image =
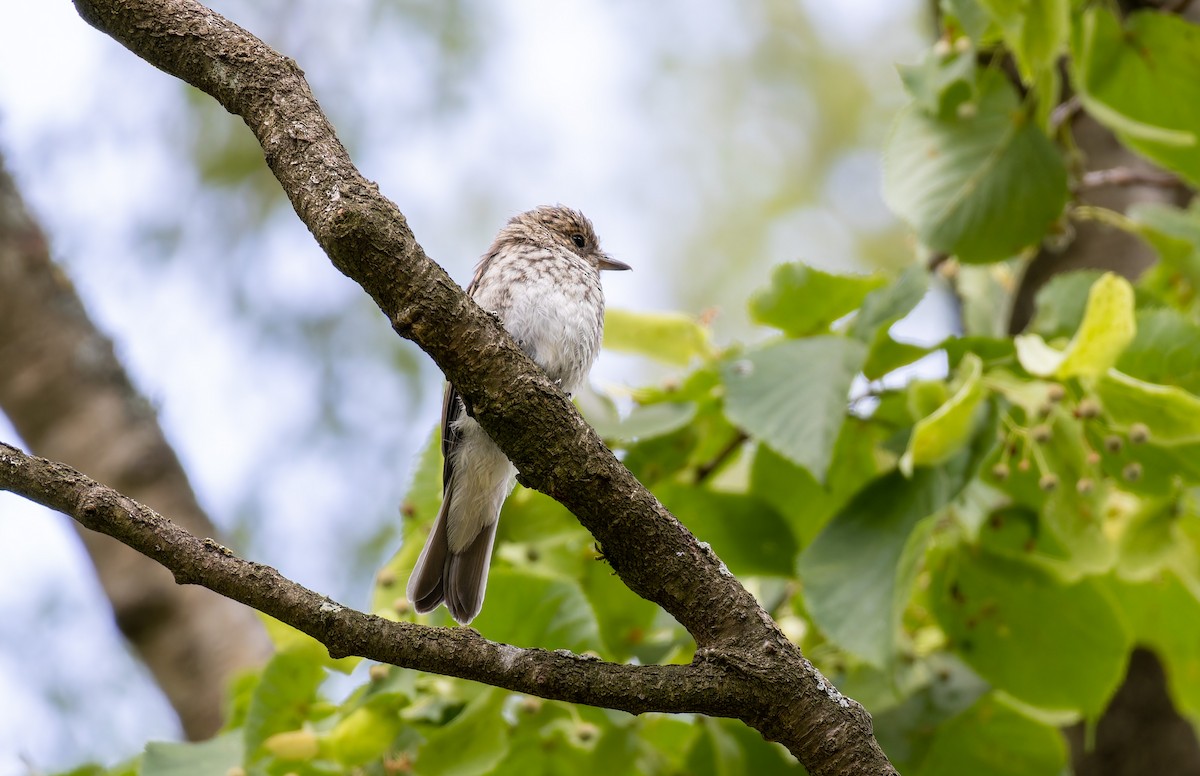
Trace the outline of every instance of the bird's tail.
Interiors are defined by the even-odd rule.
[[[450,552],[447,531],[450,509],[454,508],[453,489],[449,487],[431,531],[408,582],[407,597],[418,613],[428,613],[444,602],[454,620],[465,626],[477,616],[482,607],[496,530],[496,521],[494,517],[487,521],[471,542],[461,552]]]

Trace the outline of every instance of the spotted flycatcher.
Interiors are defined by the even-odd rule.
[[[604,316],[604,298],[599,275],[600,270],[627,270],[631,267],[604,254],[590,222],[580,212],[560,206],[543,206],[511,218],[478,264],[467,292],[482,308],[498,315],[509,334],[568,396],[582,385],[600,349]],[[468,415],[454,385],[447,385],[442,416],[443,500],[432,530],[408,582],[407,595],[418,613],[430,612],[444,601],[453,619],[467,625],[481,610],[500,508],[513,486],[516,469],[477,422]]]

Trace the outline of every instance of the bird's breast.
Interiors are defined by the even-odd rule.
[[[555,271],[528,271],[519,281],[506,284],[504,304],[489,308],[487,294],[477,294],[477,300],[485,309],[493,309],[499,314],[508,332],[566,393],[572,393],[580,387],[596,358],[602,336],[604,300],[597,272],[581,269],[565,272],[554,266]]]

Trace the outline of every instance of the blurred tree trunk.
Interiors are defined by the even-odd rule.
[[[96,479],[171,517],[199,536],[215,536],[215,528],[199,506],[180,463],[163,436],[152,407],[134,388],[114,354],[111,341],[93,327],[69,280],[50,258],[47,240],[28,212],[0,159],[0,405],[32,453],[72,464]],[[79,529],[119,627],[176,710],[188,739],[211,737],[222,724],[224,691],[231,674],[263,662],[271,649],[263,627],[251,610],[198,586],[179,586],[163,567],[107,536]]]

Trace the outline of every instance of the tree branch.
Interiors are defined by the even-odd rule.
[[[357,171],[316,102],[298,66],[243,29],[193,0],[74,0],[83,18],[153,65],[203,90],[245,121],[263,146],[267,162],[299,215],[336,267],[367,290],[397,332],[425,349],[473,408],[475,417],[521,472],[521,481],[561,501],[600,542],[606,558],[631,590],[668,610],[696,639],[698,664],[719,663],[754,691],[726,710],[790,749],[812,774],[895,773],[871,734],[870,718],[859,705],[841,696],[808,662],[709,548],[699,543],[613,455],[565,397],[489,315],[483,311],[419,248],[400,210]],[[359,623],[347,610],[328,603],[322,638],[336,654],[398,642],[400,634],[412,640],[411,666],[464,677],[454,646],[478,638],[449,631],[396,626],[372,620],[389,638],[341,635],[341,629]],[[295,620],[301,599],[266,597],[262,602]],[[606,706],[610,700],[592,689],[563,698]],[[195,579],[205,578],[224,566],[211,552]],[[245,571],[254,580],[278,581],[256,565]],[[497,646],[491,667],[504,667],[506,651]],[[592,686],[594,674],[577,667],[584,688]],[[558,689],[557,679],[538,673],[539,681]]]
[[[306,633],[325,644],[334,658],[355,655],[404,667],[484,682],[490,685],[549,698],[641,713],[649,711],[694,712],[726,717],[745,702],[737,678],[716,661],[699,661],[690,665],[637,666],[611,663],[566,652],[519,648],[489,641],[470,628],[442,628],[388,620],[347,608],[282,576],[275,568],[244,560],[214,541],[199,538],[145,506],[63,464],[32,456],[0,441],[0,488],[71,516],[84,527],[113,537],[169,569],[179,584],[197,584],[270,615]]]
[[[1175,175],[1158,170],[1144,169],[1129,167],[1116,167],[1112,168],[1088,171],[1084,173],[1076,186],[1077,190],[1117,186],[1147,186],[1163,188],[1186,188],[1186,184]]]

